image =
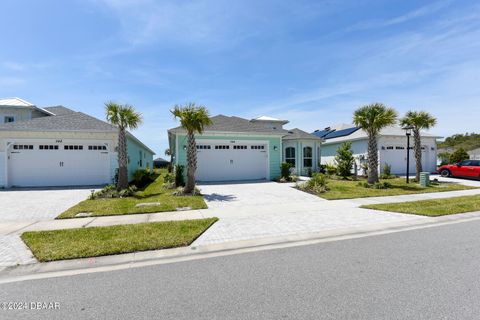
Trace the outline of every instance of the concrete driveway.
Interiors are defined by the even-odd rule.
[[[194,242],[194,246],[232,241],[256,239],[277,236],[285,236],[306,233],[313,233],[331,230],[354,228],[377,224],[402,222],[408,220],[425,219],[425,217],[377,211],[357,208],[359,205],[351,201],[329,201],[293,188],[293,184],[282,184],[274,182],[252,182],[248,183],[237,183],[207,184],[199,186],[209,208],[203,215],[219,217],[221,219]]]
[[[53,188],[49,189],[14,189],[0,190],[0,202],[1,206],[0,213],[0,219],[2,222],[11,221],[33,221],[53,219],[65,210],[86,199],[93,188],[70,188],[66,189]]]

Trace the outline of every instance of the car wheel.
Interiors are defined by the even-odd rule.
[[[449,177],[451,176],[451,172],[447,169],[443,169],[440,173],[442,177]]]

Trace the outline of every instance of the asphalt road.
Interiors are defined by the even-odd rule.
[[[0,285],[0,302],[17,301],[59,302],[60,310],[29,310],[20,312],[0,310],[0,319],[298,319],[480,319],[480,221],[475,221],[377,236],[298,247],[266,251],[110,272],[20,282]]]

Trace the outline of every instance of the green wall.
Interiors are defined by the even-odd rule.
[[[127,137],[127,147],[128,161],[129,159],[128,166],[128,172],[129,180],[132,180],[134,172],[139,169],[148,169],[153,170],[153,153],[130,137]]]
[[[196,136],[197,143],[202,140],[230,140],[241,141],[245,140],[258,141],[269,141],[269,153],[270,175],[271,180],[277,179],[280,175],[281,153],[281,137],[268,137],[256,136],[254,137],[250,136],[246,137],[232,136]],[[185,173],[187,164],[186,155],[186,150],[182,147],[187,145],[187,137],[184,135],[178,135],[178,148],[176,156],[179,164],[185,166]],[[276,145],[277,150],[273,150]]]

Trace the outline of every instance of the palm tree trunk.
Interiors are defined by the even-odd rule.
[[[414,136],[414,150],[416,162],[416,181],[419,182],[420,180],[420,173],[422,170],[422,161],[421,140],[420,131],[417,127],[413,130]]]
[[[127,152],[126,133],[124,128],[119,128],[118,149],[118,173],[117,190],[127,189],[128,185]]]
[[[183,193],[189,194],[193,193],[195,186],[195,174],[197,165],[196,143],[195,138],[193,130],[192,132],[188,132],[188,138],[187,161],[187,180],[185,188]]]
[[[378,173],[378,155],[377,138],[375,134],[369,132],[368,135],[368,182],[369,184],[373,184],[377,182],[379,182]]]

